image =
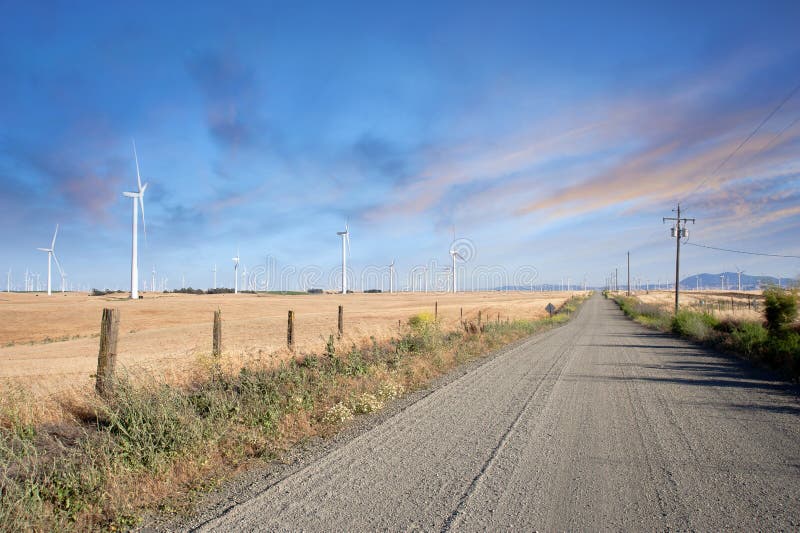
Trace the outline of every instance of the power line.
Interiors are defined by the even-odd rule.
[[[744,145],[748,143],[763,126],[800,90],[800,84],[799,84],[778,104],[738,146],[709,174],[702,180],[698,184],[689,194],[692,194],[698,190],[707,180],[718,173],[730,159],[738,153]]]
[[[714,250],[751,255],[762,256],[785,258],[791,258],[800,259],[800,256],[796,255],[789,255],[775,254],[754,252],[737,250],[715,247],[707,245],[696,243],[688,242],[684,242],[685,245],[688,245],[705,248]]]

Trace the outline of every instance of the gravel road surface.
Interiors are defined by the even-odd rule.
[[[644,328],[624,318],[614,303],[597,295],[586,302],[578,316],[564,327],[530,338],[430,394],[385,421],[239,503],[192,524],[203,531],[266,530],[475,530],[726,529],[797,530],[800,526],[800,404],[796,389],[744,363]]]

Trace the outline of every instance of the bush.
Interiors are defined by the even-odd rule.
[[[408,323],[409,325],[416,334],[422,332],[435,323],[435,319],[433,314],[427,312],[423,312],[413,316],[409,318]]]
[[[797,295],[795,291],[786,291],[782,289],[773,287],[764,291],[765,301],[765,317],[767,322],[767,326],[770,332],[776,332],[787,329],[797,317]]]
[[[761,354],[768,339],[768,332],[761,324],[753,322],[745,322],[735,326],[730,332],[730,343],[733,350],[749,358],[757,357]]]
[[[702,314],[689,311],[680,311],[672,318],[671,328],[672,332],[681,336],[694,338],[700,340],[707,340],[711,335],[712,331],[719,322],[711,315],[703,313]]]

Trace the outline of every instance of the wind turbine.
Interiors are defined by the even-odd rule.
[[[237,254],[233,259],[232,257],[232,261],[234,261],[234,282],[235,286],[234,289],[234,293],[237,294],[238,292],[238,269],[240,258],[238,248],[237,250]]]
[[[737,265],[736,269],[738,277],[738,291],[740,292],[742,291],[741,276],[743,272],[744,274],[744,270],[741,270]]]
[[[456,267],[456,258],[461,259],[459,260],[465,261],[464,257],[457,251],[452,248],[449,252],[451,256],[452,262],[452,292],[455,293],[457,292]]]
[[[217,267],[215,263],[212,271],[213,273],[213,289],[216,290],[217,286]]]
[[[7,275],[7,293],[10,293],[11,275],[11,269],[9,268]]]
[[[37,248],[37,250],[49,253],[48,254],[48,267],[47,288],[47,292],[48,296],[52,295],[51,286],[51,263],[54,256],[54,248],[58,231],[58,225],[57,223],[51,244],[51,248]]]
[[[389,266],[390,282],[390,294],[394,293],[393,292],[393,288],[394,268],[395,260],[393,259]]]
[[[347,294],[347,282],[346,259],[348,253],[349,255],[350,247],[350,242],[349,225],[346,221],[345,231],[336,233],[342,237],[342,294]]]
[[[156,292],[156,272],[155,265],[153,265],[152,269],[151,290],[152,292]]]
[[[131,198],[133,210],[132,215],[132,249],[131,272],[131,299],[138,299],[138,236],[137,232],[138,228],[138,207],[141,206],[143,230],[146,239],[146,228],[143,199],[148,183],[142,185],[138,161],[138,156],[136,151],[135,142],[133,142],[133,148],[136,166],[138,188],[136,192],[123,192],[123,196]]]

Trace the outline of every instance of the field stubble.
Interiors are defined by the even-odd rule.
[[[255,359],[271,359],[277,363],[293,356],[286,347],[287,310],[295,310],[295,354],[320,351],[331,334],[336,334],[338,305],[344,305],[344,335],[336,344],[347,346],[371,338],[381,341],[397,336],[410,315],[424,311],[433,312],[436,301],[442,329],[458,328],[462,307],[465,319],[475,321],[480,310],[484,322],[502,319],[536,319],[546,316],[544,307],[551,302],[558,307],[572,292],[483,292],[450,294],[420,293],[279,296],[246,294],[232,295],[146,294],[143,300],[132,301],[116,295],[90,297],[85,294],[57,294],[51,297],[32,294],[3,294],[0,298],[0,381],[8,385],[23,385],[36,394],[75,392],[82,394],[93,386],[92,376],[96,370],[100,319],[103,307],[118,307],[121,313],[118,366],[132,375],[144,372],[169,382],[182,383],[195,365],[211,353],[213,311],[221,309],[223,321],[223,362],[233,366],[245,364]]]

